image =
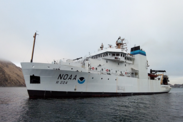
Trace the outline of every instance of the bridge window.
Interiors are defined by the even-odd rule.
[[[119,53],[117,53],[116,56],[119,56]]]
[[[115,53],[113,53],[112,56],[115,56]]]

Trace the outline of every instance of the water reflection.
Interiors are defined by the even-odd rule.
[[[0,116],[5,121],[18,121],[22,122],[26,121],[30,122],[35,121],[53,122],[68,121],[91,122],[89,121],[99,122],[103,121],[107,122],[117,122],[122,121],[126,122],[131,121],[140,121],[140,122],[144,121],[153,122],[155,121],[160,122],[182,121],[183,117],[183,109],[182,105],[183,97],[183,89],[181,93],[180,90],[178,92],[174,91],[168,94],[152,95],[143,96],[121,97],[99,98],[72,99],[46,99],[29,100],[27,95],[26,90],[21,90],[13,89],[18,91],[12,96],[10,92],[8,97],[4,97],[0,94],[0,108],[3,112],[1,110]]]

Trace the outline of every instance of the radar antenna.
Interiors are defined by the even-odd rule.
[[[127,50],[127,46],[126,39],[124,38],[119,37],[116,42],[116,48],[118,49],[122,49],[122,51],[126,51],[127,53],[128,48]]]
[[[103,46],[104,48],[103,42],[100,47],[101,50],[103,50]]]
[[[110,44],[108,44],[110,49],[111,47],[112,49],[112,45]]]

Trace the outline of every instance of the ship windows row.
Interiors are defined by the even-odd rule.
[[[92,59],[97,59],[97,58],[110,56],[115,57],[116,56],[121,57],[125,57],[127,55],[124,53],[102,53],[104,54],[100,54],[93,56],[92,55]]]

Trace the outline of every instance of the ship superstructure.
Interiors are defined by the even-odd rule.
[[[102,43],[98,52],[97,52],[88,56],[84,58],[69,59],[65,61],[61,60],[50,63],[32,63],[34,62],[21,63],[25,81],[28,92],[30,98],[53,98],[76,97],[85,97],[108,96],[115,96],[138,95],[151,94],[168,93],[171,89],[168,83],[168,76],[163,74],[158,74],[159,71],[163,73],[167,71],[161,70],[152,70],[149,74],[147,70],[149,66],[146,57],[146,52],[141,49],[139,45],[131,48],[131,52],[127,54],[127,46],[124,38],[119,37],[116,42],[116,46],[109,45],[106,49]],[[33,62],[33,52],[31,60]]]

